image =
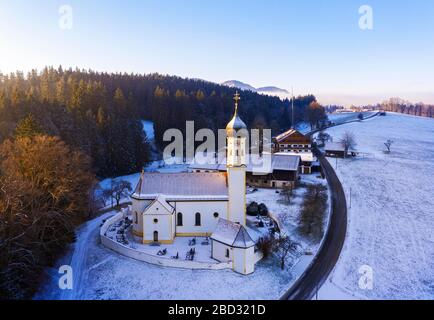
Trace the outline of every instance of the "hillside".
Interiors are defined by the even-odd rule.
[[[433,263],[434,251],[432,230],[434,230],[433,194],[434,166],[432,159],[434,155],[434,143],[432,136],[434,129],[434,120],[425,118],[388,113],[386,117],[378,117],[368,120],[335,127],[326,131],[337,141],[346,130],[354,133],[357,143],[357,150],[363,154],[355,159],[329,159],[330,163],[334,166],[345,190],[348,204],[348,231],[344,249],[334,271],[318,296],[323,299],[348,298],[371,299],[433,299],[434,267]],[[358,270],[363,266],[369,266],[373,272],[373,290],[364,290],[358,286],[361,275]],[[384,152],[385,148],[384,143],[389,139],[393,140],[390,155]]]

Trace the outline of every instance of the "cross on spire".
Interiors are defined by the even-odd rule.
[[[241,100],[240,96],[237,90],[234,96],[235,106],[235,112],[237,112],[238,104],[239,100]]]

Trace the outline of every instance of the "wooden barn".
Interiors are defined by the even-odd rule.
[[[324,151],[326,156],[331,157],[335,157],[342,158],[350,156],[354,157],[359,153],[355,150],[351,149],[346,152],[343,144],[339,142],[326,142],[325,144]]]

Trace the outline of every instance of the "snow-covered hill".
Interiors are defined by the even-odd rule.
[[[361,122],[357,122],[332,128],[326,131],[337,141],[345,131],[353,132],[357,141],[357,149],[364,154],[354,159],[330,159],[330,163],[337,168],[337,173],[346,193],[348,206],[348,226],[347,237],[343,251],[333,273],[320,291],[319,298],[328,299],[353,297],[367,299],[434,299],[434,197],[434,160],[434,119],[409,116],[388,113],[386,117],[377,117]],[[373,289],[358,287],[364,266],[368,266],[372,271]],[[393,140],[390,154],[383,153],[385,149],[384,143],[389,139]]]
[[[222,83],[222,85],[233,88],[237,88],[243,90],[249,90],[255,92],[257,91],[257,89],[250,85],[236,80],[230,80]]]

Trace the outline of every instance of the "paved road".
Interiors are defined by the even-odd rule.
[[[330,164],[323,155],[318,155],[323,171],[328,181],[331,193],[331,212],[329,225],[324,241],[321,246],[318,253],[310,265],[303,274],[285,294],[281,298],[281,300],[307,300],[312,299],[317,291],[323,284],[334,267],[337,262],[345,241],[347,224],[347,207],[345,195],[341,184],[335,172]]]

